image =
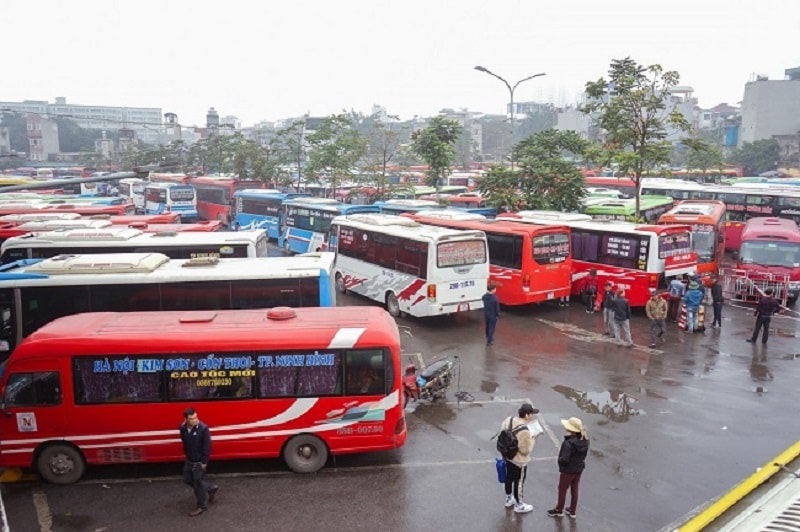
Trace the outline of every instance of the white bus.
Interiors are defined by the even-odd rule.
[[[7,239],[0,248],[0,265],[26,259],[42,259],[64,254],[133,253],[153,252],[162,253],[173,259],[186,259],[202,257],[233,258],[251,258],[267,256],[267,238],[265,230],[259,230],[232,232],[168,232],[146,233],[138,229],[113,226],[95,229],[78,229],[33,233]]]
[[[126,198],[132,201],[137,214],[143,214],[145,211],[145,189],[148,182],[146,180],[138,178],[124,178],[119,180],[116,186],[120,197]]]
[[[148,183],[145,188],[145,201],[144,210],[145,214],[161,214],[169,212],[179,212],[182,222],[193,222],[198,220],[197,199],[195,188],[190,185],[184,185],[176,183],[159,183]]]
[[[329,238],[331,249],[337,252],[334,275],[336,286],[342,292],[351,291],[385,304],[389,313],[396,317],[404,313],[417,317],[448,314],[482,308],[482,297],[485,292],[489,274],[488,248],[485,234],[481,231],[465,231],[423,225],[403,216],[372,213],[336,217],[332,220]]]
[[[107,311],[198,310],[269,308],[278,306],[307,307],[335,306],[335,290],[331,279],[334,257],[332,253],[307,254],[293,257],[245,258],[222,260],[211,258],[172,260],[162,253],[114,253],[94,255],[63,255],[20,267],[0,267],[0,361],[8,357],[21,340],[43,325],[59,317],[78,313]]]

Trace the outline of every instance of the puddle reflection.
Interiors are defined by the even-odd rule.
[[[557,384],[553,389],[575,403],[582,411],[592,414],[600,414],[615,422],[626,422],[632,416],[644,414],[644,412],[632,406],[637,402],[636,398],[625,392],[618,390],[611,390],[599,392],[588,392]]]

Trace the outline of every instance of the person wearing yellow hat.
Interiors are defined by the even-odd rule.
[[[576,514],[579,492],[579,484],[582,473],[585,468],[585,459],[588,453],[589,445],[588,435],[580,419],[576,417],[560,420],[568,433],[564,438],[558,456],[558,463],[560,475],[558,486],[558,495],[556,507],[547,511],[547,515],[555,518],[563,515],[564,511],[570,518],[575,518]],[[570,492],[570,504],[565,510],[566,496],[568,488]]]

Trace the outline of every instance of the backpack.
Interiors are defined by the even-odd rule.
[[[523,424],[517,427],[512,429],[513,415],[509,420],[508,428],[501,430],[497,438],[497,449],[503,458],[510,461],[515,457],[519,449],[519,443],[517,438],[517,434],[519,431],[528,429],[527,425]]]

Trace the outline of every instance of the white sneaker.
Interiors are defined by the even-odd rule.
[[[523,502],[519,502],[515,505],[514,510],[514,512],[519,513],[524,513],[531,512],[533,508],[532,505]]]
[[[513,496],[514,495],[508,495],[506,496],[505,507],[509,508],[516,505],[516,502]]]

